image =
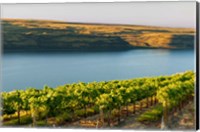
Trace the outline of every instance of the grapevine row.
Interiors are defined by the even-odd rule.
[[[162,103],[165,108],[167,102],[167,107],[173,107],[188,96],[194,93],[194,73],[188,70],[187,72],[176,74],[169,76],[161,76],[157,77],[141,78],[126,80],[118,80],[99,82],[83,83],[83,82],[68,84],[54,88],[45,85],[43,89],[29,88],[25,90],[16,90],[9,92],[2,92],[1,95],[3,106],[2,104],[2,108],[3,115],[9,115],[17,113],[18,117],[18,122],[20,125],[20,111],[27,111],[31,113],[33,125],[35,125],[36,121],[41,118],[45,118],[54,117],[67,113],[71,118],[65,120],[72,120],[80,116],[87,117],[87,109],[92,109],[94,114],[99,112],[102,114],[106,113],[109,115],[115,109],[120,110],[122,106],[127,106],[130,104],[135,104],[136,102],[156,95],[158,100],[158,101]],[[76,114],[81,110],[85,111],[83,115]]]

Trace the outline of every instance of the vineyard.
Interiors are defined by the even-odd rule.
[[[3,123],[2,126],[29,126],[33,127],[44,126],[51,126],[64,127],[71,126],[76,123],[76,127],[97,128],[105,128],[118,126],[125,121],[128,116],[134,116],[144,109],[149,109],[138,115],[136,121],[145,123],[149,121],[154,122],[162,119],[166,127],[168,123],[168,118],[169,114],[182,109],[188,102],[193,100],[194,96],[195,77],[195,73],[191,71],[186,71],[188,72],[174,74],[169,76],[164,76],[140,78],[125,80],[117,80],[98,82],[83,83],[83,82],[68,84],[54,88],[45,85],[43,89],[29,88],[25,90],[16,90],[9,92],[1,92],[2,104],[2,115],[1,119]]]

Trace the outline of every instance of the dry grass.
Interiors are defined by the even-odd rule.
[[[70,23],[58,21],[40,20],[34,20],[12,19],[3,19],[3,22],[6,22],[12,25],[23,27],[30,29],[36,28],[37,29],[55,29],[64,30],[62,31],[68,30],[72,31],[76,34],[81,35],[89,35],[106,36],[110,36],[119,37],[133,46],[148,47],[161,48],[159,47],[166,48],[175,48],[179,46],[177,46],[182,41],[178,40],[178,42],[172,40],[176,37],[173,36],[181,35],[194,36],[195,32],[195,30],[191,28],[174,28],[160,27],[146,26],[126,25],[122,25],[100,24],[96,24],[74,23]],[[193,42],[191,42],[191,38],[185,41],[187,41],[181,48],[186,47],[187,49],[188,43]],[[42,35],[47,35],[49,34],[48,30],[47,32],[43,32]],[[32,32],[27,32],[24,34],[28,35],[33,34]],[[175,43],[174,42],[176,43],[171,45],[171,43]],[[179,38],[177,39],[181,39],[183,38]]]

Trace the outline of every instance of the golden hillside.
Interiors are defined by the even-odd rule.
[[[70,49],[68,50],[84,49],[88,50],[93,49],[101,49],[99,50],[109,49],[113,50],[118,49],[143,48],[168,48],[172,49],[177,48],[194,48],[194,40],[195,30],[187,28],[170,28],[164,27],[142,26],[131,25],[101,24],[70,23],[58,21],[38,20],[9,19],[2,19],[3,31],[3,42],[5,50],[14,49]]]

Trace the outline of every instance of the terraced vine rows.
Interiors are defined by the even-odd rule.
[[[62,126],[67,123],[78,121],[84,124],[84,121],[79,121],[90,116],[96,115],[100,115],[96,120],[103,123],[103,127],[111,126],[115,124],[126,117],[130,115],[130,113],[135,113],[136,109],[141,111],[141,108],[148,107],[153,104],[153,99],[157,98],[162,107],[163,112],[166,119],[167,113],[172,110],[178,106],[186,99],[194,93],[194,85],[195,81],[194,78],[195,74],[189,70],[188,72],[176,74],[169,76],[165,76],[146,78],[142,78],[126,80],[117,80],[105,82],[99,82],[85,83],[81,82],[72,84],[67,84],[63,86],[59,86],[56,88],[51,88],[47,86],[40,90],[34,88],[30,88],[26,90],[17,90],[9,92],[3,92],[1,96],[3,100],[3,118],[6,124],[5,117],[9,120],[8,116],[16,113],[18,120],[17,124],[19,125],[22,124],[20,120],[20,116],[21,112],[30,112],[31,114],[32,121],[27,122],[27,124],[32,123],[35,127],[40,120],[46,121],[42,126],[48,125],[48,120],[53,119],[52,122],[58,126]],[[140,105],[133,105],[139,102]],[[94,123],[88,122],[86,124],[92,124]]]

